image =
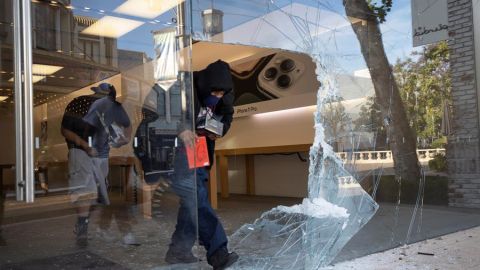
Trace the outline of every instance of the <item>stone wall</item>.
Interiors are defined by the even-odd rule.
[[[450,206],[480,208],[480,158],[479,123],[479,96],[476,81],[476,76],[473,13],[472,8],[472,0],[448,0],[449,40],[452,82],[452,98],[453,108],[452,125],[453,133],[448,140],[447,156],[449,175],[449,202]]]

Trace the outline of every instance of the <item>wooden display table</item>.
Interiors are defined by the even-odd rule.
[[[229,194],[228,165],[228,156],[232,156],[245,155],[245,162],[246,180],[247,194],[251,195],[255,195],[255,176],[254,155],[261,154],[275,154],[284,153],[307,152],[310,150],[311,144],[297,144],[295,145],[268,146],[233,149],[223,149],[215,151],[215,161],[210,173],[209,187],[210,203],[214,209],[218,209],[217,188],[217,183],[219,179],[221,183],[221,189],[220,193],[222,198],[228,198]],[[217,165],[218,167],[218,178],[217,175]]]

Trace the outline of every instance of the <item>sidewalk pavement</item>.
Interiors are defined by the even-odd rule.
[[[370,255],[324,268],[326,270],[393,270],[461,270],[480,269],[480,226],[474,228],[419,242],[401,247]]]

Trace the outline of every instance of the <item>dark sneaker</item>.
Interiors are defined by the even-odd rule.
[[[235,263],[239,258],[238,254],[234,252],[229,253],[227,248],[223,247],[216,251],[212,256],[208,258],[208,263],[212,266],[214,270],[222,270],[227,268]]]
[[[165,259],[165,261],[169,264],[182,264],[182,263],[186,264],[193,263],[201,261],[190,252],[176,252],[171,249],[169,249],[166,254]]]
[[[86,247],[88,243],[88,219],[84,219],[81,221],[79,220],[75,226],[74,228],[74,232],[76,236],[76,242],[79,247]]]

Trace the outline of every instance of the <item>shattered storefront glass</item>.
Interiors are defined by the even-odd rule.
[[[315,139],[310,151],[310,158],[308,182],[308,197],[300,204],[288,207],[279,206],[264,213],[253,224],[245,224],[230,237],[230,246],[241,255],[240,261],[232,268],[239,269],[317,269],[330,263],[342,248],[372,217],[378,208],[377,204],[363,189],[356,178],[355,170],[349,170],[329,143],[333,138],[326,134],[324,111],[327,103],[338,101],[342,94],[339,89],[337,77],[346,69],[343,49],[336,46],[336,37],[341,37],[352,33],[350,22],[346,17],[342,4],[329,1],[249,1],[241,4],[230,1],[216,1],[212,10],[221,10],[223,18],[223,28],[194,28],[194,38],[199,40],[288,50],[308,54],[316,64],[317,79],[320,83],[317,96],[317,110],[315,114]],[[345,123],[350,129],[341,136],[350,137],[354,145],[366,139],[356,137],[351,123]],[[210,1],[198,1],[193,10],[201,10],[210,5]],[[356,91],[367,91],[357,86]],[[358,96],[372,94],[359,92]],[[200,14],[193,12],[194,19]]]

